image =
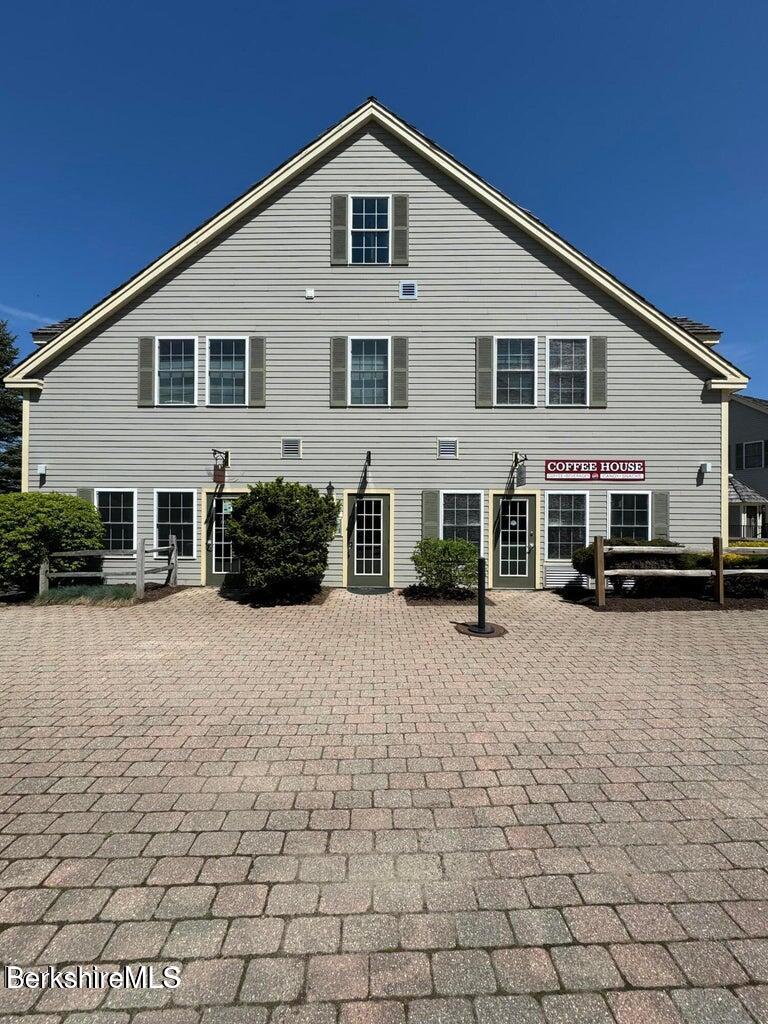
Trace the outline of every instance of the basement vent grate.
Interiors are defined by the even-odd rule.
[[[281,452],[282,458],[293,459],[298,459],[302,457],[302,443],[301,439],[295,438],[283,438],[281,442]]]
[[[399,298],[402,300],[416,300],[418,297],[418,285],[416,281],[399,281]]]
[[[438,438],[437,445],[437,457],[445,459],[454,459],[458,457],[458,440],[454,438]]]

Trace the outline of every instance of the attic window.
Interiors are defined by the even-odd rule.
[[[418,297],[418,285],[416,281],[399,281],[399,298],[402,300],[416,300]]]
[[[456,459],[458,456],[458,440],[454,438],[438,438],[437,445],[437,457],[444,459]]]
[[[283,438],[281,442],[281,457],[287,459],[300,459],[302,456],[302,441],[298,438]]]

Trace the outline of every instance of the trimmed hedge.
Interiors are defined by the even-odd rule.
[[[450,596],[458,590],[474,588],[477,578],[477,568],[478,552],[475,545],[465,540],[444,540],[433,538],[422,539],[417,545],[411,557],[415,567],[419,586],[435,593]]]
[[[319,591],[327,566],[329,545],[337,530],[340,503],[314,487],[278,478],[271,482],[261,482],[249,487],[249,492],[234,501],[230,523],[230,529],[236,555],[240,558],[242,580],[259,599],[270,602],[297,603],[308,601]]]
[[[16,492],[0,495],[0,593],[18,590],[31,594],[37,590],[39,566],[45,556],[54,551],[67,550],[98,550],[104,547],[104,527],[98,512],[90,502],[75,496],[57,493],[38,493]],[[59,559],[54,569],[75,571],[89,567],[85,559]]]

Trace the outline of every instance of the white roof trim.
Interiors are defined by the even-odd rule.
[[[85,314],[53,340],[34,353],[5,379],[6,384],[18,385],[30,374],[48,364],[62,352],[119,310],[210,241],[251,211],[294,177],[370,121],[379,124],[532,237],[716,374],[718,386],[745,387],[749,379],[608,273],[524,210],[505,197],[375,100],[370,99],[203,225]]]

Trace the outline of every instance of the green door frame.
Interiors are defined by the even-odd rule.
[[[537,495],[528,493],[495,493],[492,498],[492,586],[502,589],[535,589],[538,553],[536,544],[537,530],[538,504]],[[519,547],[525,546],[525,573],[520,575],[503,575],[501,571],[502,537],[503,518],[518,521],[524,505],[526,520],[522,527],[526,535]],[[507,503],[523,503],[511,506]],[[516,521],[513,526],[521,528]]]
[[[346,586],[356,588],[389,589],[392,585],[390,564],[391,560],[391,515],[392,505],[390,493],[374,491],[352,492],[347,494],[345,500]],[[368,538],[380,546],[380,552],[376,562],[382,570],[377,573],[366,573],[358,570],[362,568],[356,555],[363,553],[356,549],[357,532],[361,521],[360,517],[366,517],[368,528],[378,535]]]

